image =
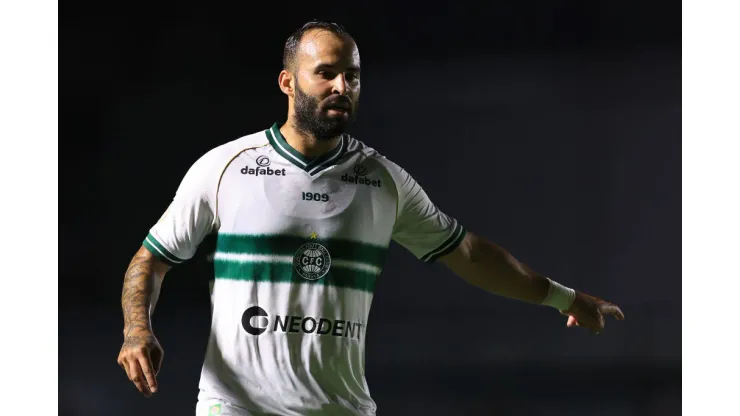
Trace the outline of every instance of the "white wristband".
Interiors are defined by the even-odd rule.
[[[550,284],[548,294],[541,304],[552,307],[562,311],[570,309],[575,299],[575,290],[564,286],[548,278],[547,279]]]

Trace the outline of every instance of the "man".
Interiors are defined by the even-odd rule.
[[[190,167],[164,216],[151,229],[129,266],[123,285],[124,341],[118,361],[139,390],[147,396],[155,392],[163,353],[149,322],[163,277],[169,268],[191,258],[204,237],[215,232],[217,240],[213,264],[216,278],[212,290],[212,330],[202,370],[196,415],[373,415],[377,411],[364,376],[364,337],[375,284],[391,239],[425,262],[441,262],[463,279],[491,293],[526,302],[554,307],[568,317],[567,326],[583,326],[599,334],[607,314],[623,320],[619,307],[561,285],[532,271],[502,248],[466,230],[456,219],[440,211],[410,174],[346,132],[357,115],[361,81],[359,49],[350,35],[334,23],[310,22],[286,40],[283,71],[278,76],[279,87],[288,98],[287,122],[240,138],[209,151]]]

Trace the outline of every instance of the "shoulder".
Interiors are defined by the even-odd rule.
[[[390,159],[374,148],[366,144],[355,137],[351,137],[348,143],[347,152],[351,155],[349,160],[354,164],[355,173],[358,173],[357,169],[368,175],[374,174],[385,179],[391,186],[394,190],[398,198],[402,199],[412,191],[414,190],[416,183],[410,174],[402,167],[397,163]]]
[[[214,198],[217,191],[222,174],[232,161],[240,154],[251,149],[258,149],[269,144],[266,136],[264,130],[259,132],[246,135],[222,144],[206,152],[196,159],[189,167],[182,180],[178,193],[194,193],[200,195],[206,195],[210,198]]]
[[[354,137],[350,137],[346,152],[356,157],[357,163],[365,163],[376,166],[386,171],[390,175],[394,177],[403,172],[405,172],[401,166],[388,158],[376,149],[366,144],[362,141]]]
[[[264,130],[258,132],[249,134],[222,144],[208,151],[199,157],[191,166],[190,171],[204,176],[219,175],[240,153],[253,149],[257,149],[270,145],[264,131]]]

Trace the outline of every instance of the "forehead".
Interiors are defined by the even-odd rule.
[[[359,52],[354,42],[350,39],[341,37],[327,30],[312,30],[304,34],[301,40],[296,56],[299,66],[307,66],[314,67],[320,65],[329,65],[359,67],[360,63]]]

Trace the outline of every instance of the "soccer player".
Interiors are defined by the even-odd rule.
[[[392,239],[423,262],[441,262],[462,279],[493,294],[553,308],[568,316],[567,326],[582,326],[598,334],[604,328],[605,317],[625,318],[616,305],[569,288],[531,270],[499,246],[468,230],[455,218],[441,211],[408,172],[347,132],[357,115],[361,84],[360,55],[354,39],[337,24],[310,21],[288,38],[284,48],[284,68],[277,77],[280,90],[288,97],[287,122],[275,124],[212,149],[195,161],[183,178],[168,209],[150,229],[128,267],[123,286],[124,342],[117,361],[137,388],[147,397],[157,391],[157,377],[164,353],[154,334],[150,319],[164,275],[172,267],[191,259],[206,235],[216,234],[211,332],[200,380],[195,415],[373,415],[377,412],[364,375],[365,337],[374,288]]]

